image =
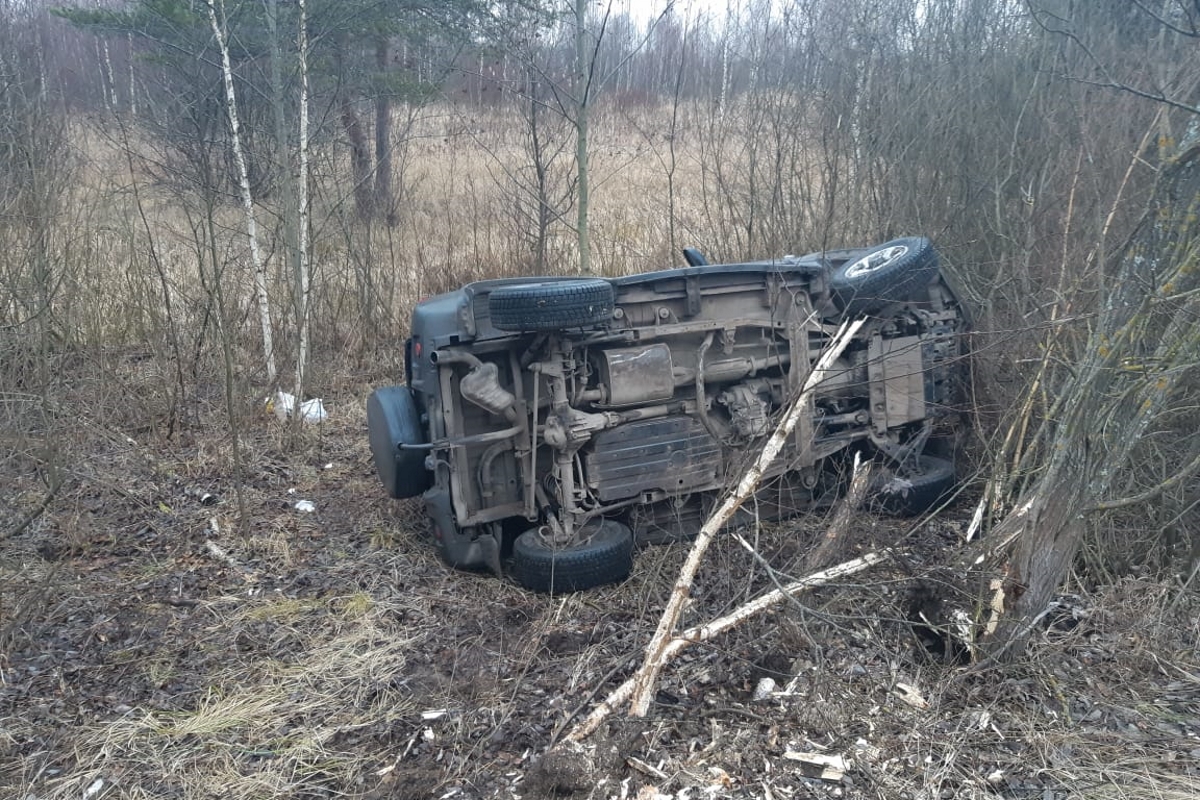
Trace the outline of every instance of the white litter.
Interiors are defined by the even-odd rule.
[[[308,500],[300,500],[295,503],[294,509],[302,513],[311,513],[315,512],[315,504]]]
[[[280,421],[284,421],[292,417],[296,404],[296,396],[283,391],[278,391],[273,399],[269,399],[267,403],[268,411],[272,411]],[[329,416],[324,408],[322,399],[316,398],[301,402],[299,406],[302,420],[309,423],[322,422]]]

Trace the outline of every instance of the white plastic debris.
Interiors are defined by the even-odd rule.
[[[278,391],[274,398],[269,399],[267,403],[267,411],[272,411],[280,421],[284,421],[292,417],[296,404],[296,396],[283,391]],[[299,407],[302,420],[308,423],[322,422],[329,416],[324,408],[322,399],[315,398],[300,403]]]
[[[298,500],[294,506],[295,510],[302,513],[311,513],[315,512],[315,505],[312,501],[306,500]]]
[[[762,701],[770,698],[777,688],[777,682],[772,678],[768,676],[760,679],[757,684],[753,694],[754,701]]]
[[[91,800],[99,794],[106,784],[104,778],[98,778],[86,788],[82,794],[83,800]]]

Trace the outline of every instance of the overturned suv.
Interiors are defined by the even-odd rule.
[[[377,473],[393,498],[422,496],[440,552],[451,565],[500,571],[505,562],[518,582],[536,591],[572,591],[622,579],[631,571],[635,543],[670,541],[695,535],[710,508],[774,429],[773,417],[795,395],[842,320],[864,316],[869,319],[807,402],[807,411],[757,496],[760,517],[812,506],[833,485],[848,452],[863,451],[883,462],[885,478],[874,485],[878,506],[900,514],[920,513],[941,498],[955,481],[951,462],[926,454],[927,445],[954,413],[965,310],[939,271],[937,254],[926,238],[902,238],[874,248],[831,251],[767,261],[710,266],[696,250],[685,250],[687,267],[609,279],[551,278],[485,280],[424,301],[415,308],[406,353],[407,385],[378,388],[368,400],[369,436]]]

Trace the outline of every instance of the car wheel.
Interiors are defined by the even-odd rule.
[[[516,332],[545,331],[592,326],[611,319],[614,305],[614,292],[611,283],[600,279],[580,279],[517,284],[497,288],[490,293],[488,301],[492,325],[499,330]]]
[[[623,580],[631,573],[633,558],[633,538],[629,527],[616,521],[604,520],[589,523],[590,536],[584,543],[562,548],[552,548],[535,528],[522,534],[514,542],[512,572],[518,583],[527,588],[538,592],[561,593],[578,591]]]
[[[872,503],[878,511],[897,516],[916,516],[929,510],[946,498],[956,483],[953,462],[944,459],[923,455],[918,457],[915,467],[894,470],[890,476],[883,476],[874,490]]]
[[[367,401],[367,413],[370,445],[377,474],[392,498],[408,498],[421,494],[429,487],[431,474],[425,467],[426,450],[422,449],[410,449],[402,446],[424,444],[428,441],[420,422],[420,415],[411,388],[406,386],[390,386],[374,390]]]
[[[835,301],[845,316],[854,317],[875,312],[891,303],[909,300],[920,290],[928,286],[938,276],[938,258],[931,242],[924,237],[907,237],[890,241],[872,249],[858,258],[846,262],[836,269],[829,279]]]

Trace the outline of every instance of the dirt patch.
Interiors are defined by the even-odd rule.
[[[685,654],[665,671],[649,718],[614,718],[581,748],[547,750],[593,703],[631,674],[651,633],[687,545],[656,546],[640,552],[633,577],[623,584],[567,597],[536,596],[493,576],[454,572],[441,564],[426,538],[418,506],[386,500],[373,477],[361,410],[365,386],[328,399],[332,420],[291,443],[274,421],[258,418],[248,436],[249,472],[243,486],[244,526],[221,426],[168,443],[95,433],[81,438],[71,475],[49,512],[0,547],[0,796],[25,798],[176,797],[256,798],[647,797],[1016,797],[1195,796],[1200,789],[1200,602],[1159,583],[1131,581],[1093,597],[1067,598],[1022,665],[995,672],[975,672],[934,660],[907,622],[913,585],[962,534],[955,514],[918,527],[864,514],[843,546],[848,557],[884,544],[899,546],[896,565],[817,592]],[[812,515],[749,532],[763,562],[729,538],[718,542],[698,579],[685,625],[726,612],[797,571],[824,523]],[[3,508],[14,519],[41,496],[35,473],[19,474]],[[813,754],[842,760],[837,776],[811,768]],[[312,514],[294,508],[302,498],[315,504]]]

